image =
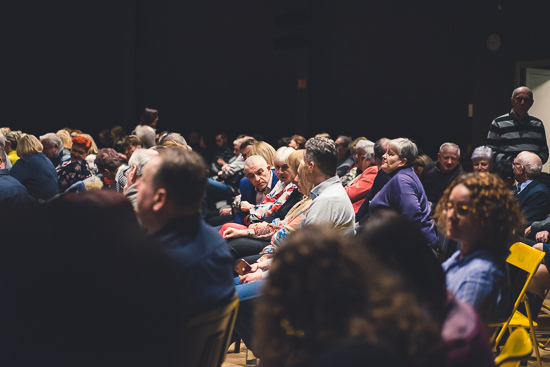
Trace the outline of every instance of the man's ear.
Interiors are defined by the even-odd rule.
[[[267,166],[267,170],[270,171],[272,167],[268,164]]]
[[[158,211],[165,207],[167,202],[167,194],[166,189],[162,188],[158,188],[160,189],[157,189],[154,195],[153,211]]]

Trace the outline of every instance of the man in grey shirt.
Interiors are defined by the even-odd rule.
[[[313,183],[314,188],[310,193],[313,202],[302,220],[301,226],[313,224],[318,225],[327,225],[338,230],[343,234],[348,235],[354,235],[354,225],[355,213],[351,202],[347,194],[336,175],[337,157],[337,152],[335,144],[331,139],[317,137],[309,140],[306,144],[306,151],[303,163],[301,169],[305,169],[306,176],[309,181]]]

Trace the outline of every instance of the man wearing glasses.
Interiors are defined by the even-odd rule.
[[[541,120],[528,114],[528,110],[532,107],[534,101],[532,91],[528,88],[523,86],[514,90],[511,99],[512,109],[508,114],[495,118],[490,127],[487,138],[487,145],[495,151],[495,161],[506,159],[512,161],[520,152],[525,151],[535,153],[541,160],[543,165],[548,159],[549,153],[544,126]]]

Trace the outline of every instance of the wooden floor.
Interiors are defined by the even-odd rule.
[[[222,365],[222,367],[248,367],[255,366],[254,360],[249,364],[246,363],[247,349],[243,342],[239,354],[232,353],[235,346],[230,346],[225,362]],[[544,342],[550,338],[550,314],[543,313],[542,311],[538,320],[539,326],[536,334],[539,341]],[[547,366],[550,367],[550,346],[545,350],[539,348],[539,349],[543,366]],[[528,362],[528,366],[536,367],[537,363],[534,352]],[[550,297],[548,297],[546,301],[550,303]],[[249,351],[249,359],[253,357]]]
[[[231,367],[244,366],[251,367],[256,366],[254,357],[251,352],[247,353],[250,360],[249,364],[246,363],[247,351],[245,344],[241,342],[240,353],[237,354],[233,353],[234,345],[229,347],[225,362],[222,365],[222,367]]]

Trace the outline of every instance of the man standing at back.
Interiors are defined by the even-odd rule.
[[[532,91],[528,88],[523,86],[514,90],[511,98],[512,110],[508,113],[495,119],[490,126],[487,138],[487,145],[496,152],[495,158],[495,162],[504,159],[512,161],[520,152],[525,151],[532,152],[539,156],[543,165],[548,159],[549,153],[544,126],[541,120],[528,114],[528,110],[532,107],[534,101]]]
[[[355,213],[350,200],[347,194],[336,175],[337,159],[337,152],[335,144],[331,139],[318,137],[309,140],[306,144],[306,151],[303,163],[300,169],[305,169],[307,179],[315,186],[309,195],[313,199],[312,203],[301,222],[302,226],[313,224],[320,225],[327,225],[339,230],[343,234],[350,235],[354,234]]]
[[[204,160],[195,152],[176,149],[168,149],[153,157],[144,168],[142,177],[136,182],[137,190],[137,212],[143,226],[148,229],[163,247],[169,258],[176,263],[180,270],[180,275],[187,285],[185,290],[191,311],[196,313],[210,309],[232,297],[235,291],[232,270],[232,259],[225,242],[214,229],[204,223],[200,215],[201,204],[206,184],[207,170]]]

